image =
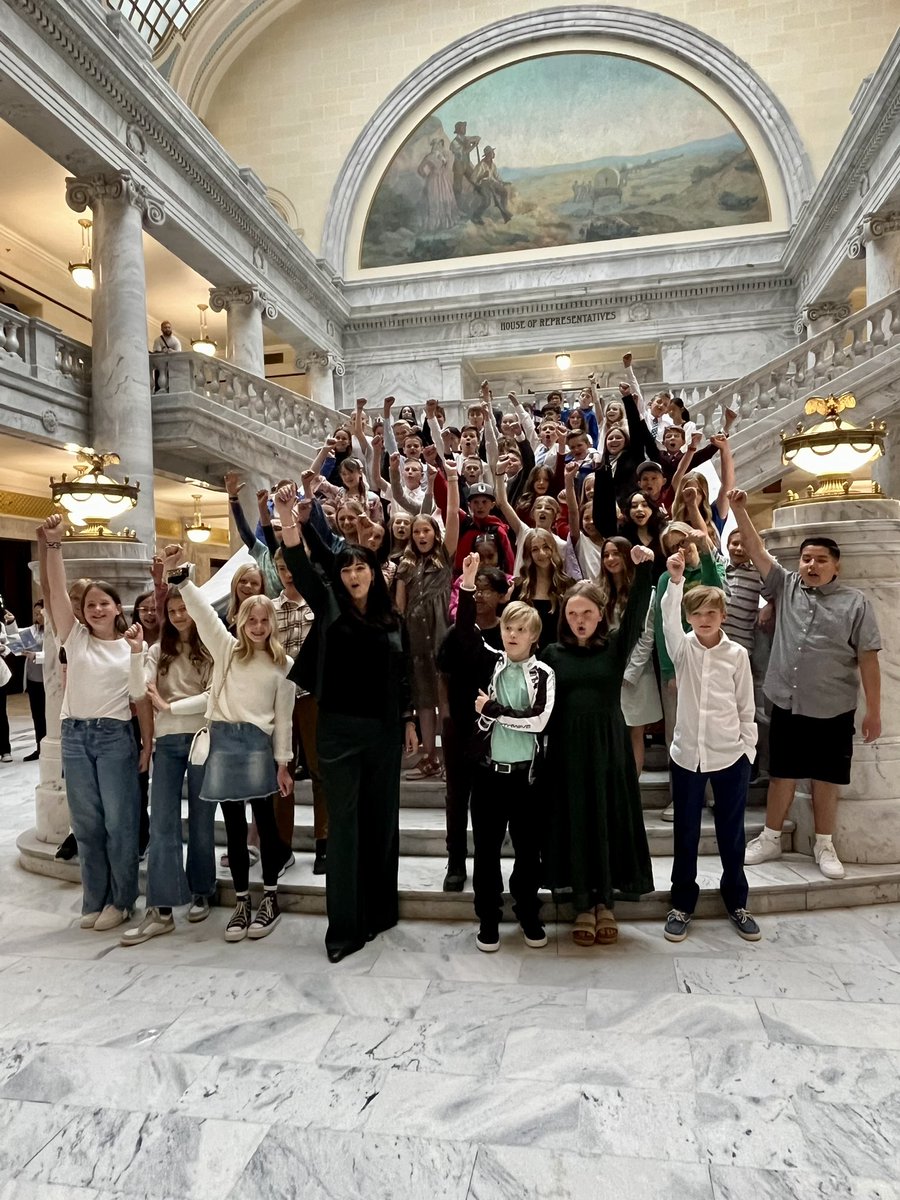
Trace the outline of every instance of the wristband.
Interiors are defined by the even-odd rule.
[[[49,542],[45,541],[45,545],[46,549],[51,550],[59,550],[61,547],[61,542]]]

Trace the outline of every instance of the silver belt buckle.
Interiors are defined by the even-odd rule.
[[[506,774],[512,774],[512,764],[506,763],[495,763],[495,769],[497,773]]]

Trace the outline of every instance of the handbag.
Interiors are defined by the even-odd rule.
[[[209,722],[222,691],[231,663],[230,657],[215,695],[211,699],[206,712],[206,724],[195,733],[189,749],[188,759],[189,765],[197,767],[204,766],[209,756],[211,741]]]

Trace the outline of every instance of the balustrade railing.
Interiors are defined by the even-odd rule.
[[[194,392],[215,401],[236,414],[265,425],[270,429],[317,447],[332,433],[341,420],[341,415],[297,393],[221,360],[192,352],[182,352],[174,354],[150,354],[150,364],[155,390],[172,394]]]
[[[696,406],[690,405],[691,415],[701,428],[720,428],[725,407],[737,412],[738,428],[817,390],[828,391],[833,380],[848,370],[881,354],[900,339],[900,292],[895,292],[816,335],[743,377],[725,385],[703,398]]]
[[[45,322],[0,305],[0,368],[12,366],[18,373],[23,370],[37,380],[51,383],[66,390],[70,389],[82,396],[89,395],[91,378],[91,348],[65,335]]]

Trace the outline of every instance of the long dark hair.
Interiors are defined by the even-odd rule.
[[[365,623],[389,630],[398,628],[399,620],[380,566],[374,553],[369,548],[348,542],[334,558],[332,580],[335,596],[343,613]],[[355,562],[362,562],[372,570],[372,582],[367,596],[365,612],[361,612],[354,603],[341,578],[341,570]]]
[[[625,608],[633,581],[635,568],[631,558],[632,543],[626,538],[621,536],[616,536],[603,539],[601,546],[601,568],[597,586],[605,597],[604,611],[608,625],[612,627],[618,623]],[[612,544],[617,550],[625,566],[624,579],[620,586],[602,564],[602,557],[607,544]]]
[[[81,597],[82,611],[85,625],[91,634],[95,636],[84,609],[84,600],[90,590],[96,589],[106,594],[120,610],[115,619],[114,628],[117,634],[123,635],[129,626],[127,620],[121,610],[122,606],[119,592],[108,582],[101,579],[88,580]]]
[[[651,498],[643,494],[638,488],[628,494],[623,511],[624,519],[620,528],[622,536],[628,540],[632,545],[643,545],[639,532],[639,528],[630,517],[630,511],[633,499],[638,495],[650,510],[651,514],[646,526],[651,538],[650,546],[658,559],[662,553],[661,535],[666,523],[662,516],[658,504]]]
[[[158,673],[165,676],[172,662],[182,653],[186,653],[191,664],[199,675],[204,688],[208,684],[213,664],[211,656],[202,642],[193,620],[186,642],[182,642],[179,632],[169,619],[168,604],[174,598],[180,599],[180,594],[174,587],[169,587],[166,593],[160,625]]]

